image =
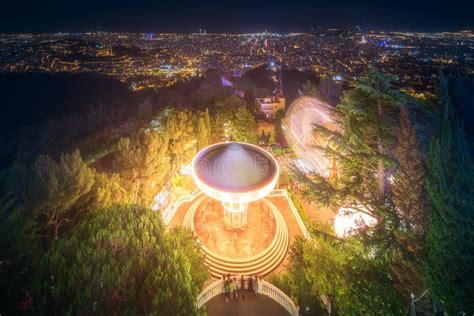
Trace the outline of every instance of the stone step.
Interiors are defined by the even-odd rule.
[[[264,276],[269,273],[273,271],[280,263],[284,258],[286,251],[280,254],[282,255],[276,256],[271,259],[264,265],[256,267],[257,266],[250,266],[244,269],[239,269],[231,267],[224,267],[214,264],[210,267],[211,275],[216,278],[220,278],[222,275],[226,275],[227,273],[234,274],[255,275],[259,275]]]
[[[266,275],[275,269],[285,257],[289,241],[289,235],[287,234],[282,238],[282,242],[278,244],[278,245],[271,254],[265,257],[263,261],[258,264],[252,261],[247,262],[247,265],[243,266],[237,266],[223,262],[210,261],[205,262],[209,264],[212,276],[219,278],[223,275],[228,273],[235,274],[243,274],[247,275],[252,274]]]
[[[276,230],[274,239],[270,245],[263,251],[256,255],[249,258],[227,258],[214,253],[210,251],[204,247],[203,248],[207,255],[208,261],[214,261],[225,262],[236,266],[247,265],[250,260],[255,264],[256,264],[267,258],[272,253],[276,251],[279,247],[278,243],[282,243],[282,238],[286,233],[288,236],[288,231],[283,217],[280,218],[281,215],[277,215],[277,221]]]
[[[211,275],[215,278],[220,278],[228,273],[236,275],[242,274],[247,275],[259,275],[263,276],[273,271],[281,262],[284,258],[288,249],[289,239],[289,234],[286,222],[281,213],[273,205],[276,225],[275,236],[268,247],[257,255],[247,258],[228,258],[215,253],[205,247],[201,247],[206,254],[205,263],[210,267]],[[192,229],[193,225],[193,219],[196,208],[205,197],[201,195],[186,214],[183,220],[183,226]]]

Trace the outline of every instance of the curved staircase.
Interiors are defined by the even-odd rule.
[[[263,276],[269,273],[277,267],[285,257],[289,242],[289,235],[285,220],[277,208],[267,199],[263,200],[273,212],[276,224],[275,236],[267,248],[254,256],[245,258],[231,258],[222,256],[209,249],[201,243],[201,247],[206,254],[205,262],[209,265],[212,276],[216,278],[220,278],[229,273],[232,275],[259,275]],[[194,215],[197,208],[206,197],[204,196],[199,196],[189,209],[183,220],[183,226],[189,228],[194,231]]]

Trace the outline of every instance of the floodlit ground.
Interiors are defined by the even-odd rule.
[[[206,247],[220,255],[232,258],[243,258],[250,257],[259,253],[269,246],[275,234],[275,219],[270,209],[261,201],[250,203],[248,211],[248,222],[246,228],[242,230],[227,230],[223,220],[223,205],[219,202],[208,198],[201,203],[196,212],[194,218],[194,223],[195,231],[201,241]]]
[[[288,229],[289,235],[289,242],[290,246],[293,243],[297,236],[302,236],[303,234],[290,208],[286,199],[282,197],[267,197],[279,210],[284,218]],[[186,214],[188,210],[194,201],[184,203],[178,208],[170,223],[168,227],[171,228],[175,226],[182,226],[183,221]],[[272,273],[278,273],[285,269],[285,266],[288,262],[288,252],[284,259],[280,264]],[[258,230],[256,235],[261,236]]]

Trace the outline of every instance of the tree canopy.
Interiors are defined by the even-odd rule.
[[[440,85],[441,101],[444,110],[442,119],[440,135],[432,140],[428,163],[428,173],[426,186],[428,207],[428,229],[426,245],[426,255],[424,265],[424,275],[431,294],[447,312],[454,314],[462,312],[469,314],[474,313],[474,240],[474,170],[467,146],[463,131],[455,115],[447,87],[446,79],[441,75]]]
[[[40,262],[32,292],[34,313],[49,314],[59,313],[64,314],[111,314],[116,313],[125,314],[190,315],[196,312],[195,299],[203,283],[209,275],[203,262],[203,258],[195,239],[183,231],[166,232],[159,214],[138,206],[113,206],[89,216],[77,227],[69,237],[56,242]]]

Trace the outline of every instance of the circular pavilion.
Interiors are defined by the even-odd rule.
[[[224,207],[224,221],[228,229],[244,229],[247,222],[247,209],[250,202],[260,200],[270,193],[275,187],[279,176],[279,167],[274,157],[261,148],[251,144],[238,142],[225,142],[209,146],[201,150],[192,161],[194,180],[199,189],[208,196],[221,202]]]

